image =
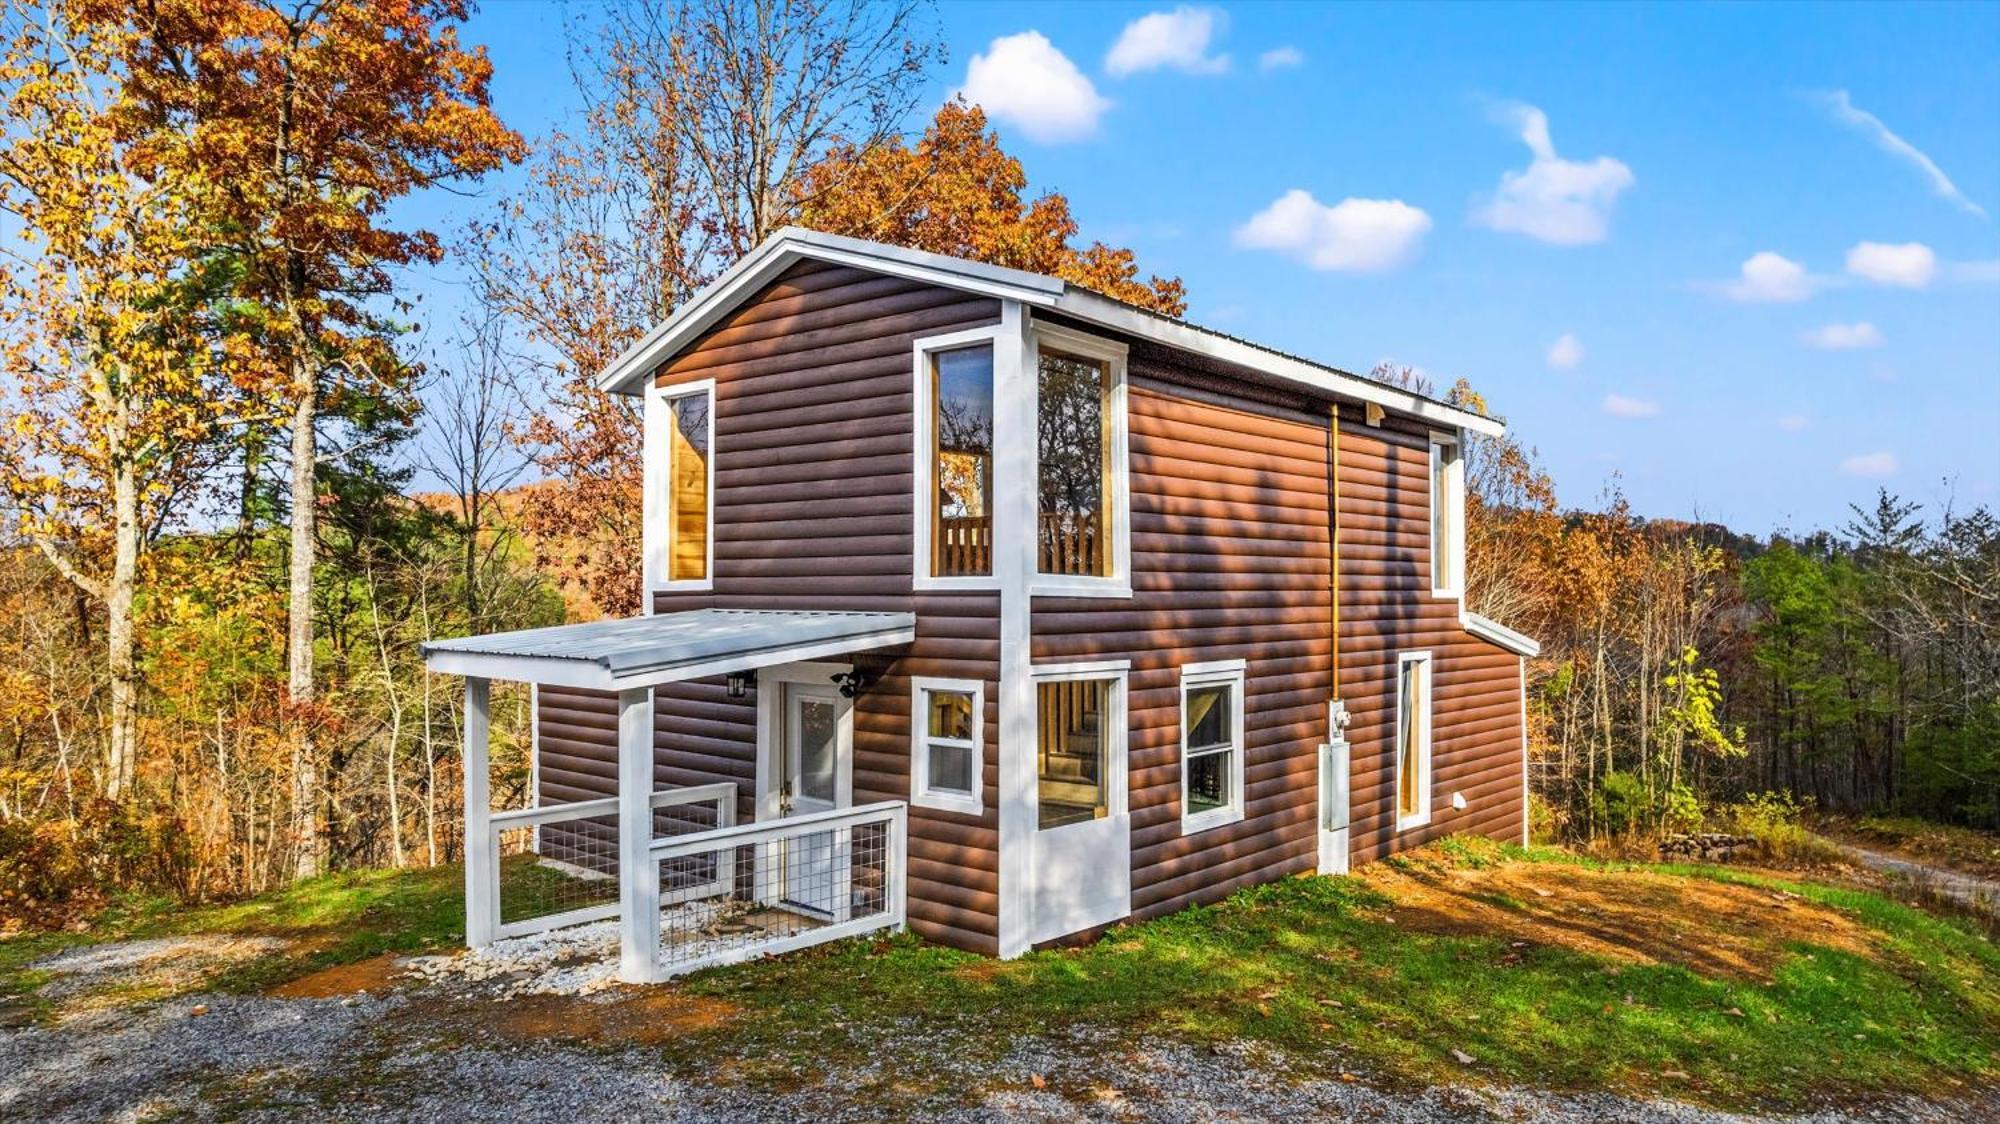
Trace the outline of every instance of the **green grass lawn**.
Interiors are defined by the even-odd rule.
[[[1865,893],[1727,869],[1591,863],[1557,852],[1458,842],[1346,878],[1297,878],[1243,892],[1222,903],[1115,930],[1094,945],[1002,963],[901,937],[849,943],[697,975],[649,995],[724,1012],[678,1034],[664,1053],[669,1064],[711,1074],[719,1067],[754,1079],[791,1080],[841,1062],[871,1061],[919,1083],[928,1066],[975,1064],[1002,1056],[1019,1036],[1076,1029],[1125,1041],[1160,1036],[1199,1044],[1246,1040],[1275,1048],[1300,1072],[1329,1076],[1353,1070],[1375,1081],[1494,1080],[1552,1087],[1637,1089],[1722,1105],[1792,1105],[1901,1090],[1946,1093],[2000,1078],[2000,952],[1973,928]],[[32,984],[22,965],[62,943],[120,937],[222,932],[300,935],[300,951],[230,973],[225,987],[254,987],[379,953],[448,947],[460,934],[458,871],[333,876],[235,906],[176,911],[154,903],[128,903],[86,935],[28,937],[0,942],[0,995]],[[1660,923],[1728,949],[1742,912],[1768,897],[1773,916],[1797,917],[1803,936],[1763,934],[1756,972],[1708,971],[1701,962],[1624,954],[1618,942],[1633,933],[1606,919],[1583,926],[1572,912],[1583,893],[1690,903]],[[1470,903],[1530,935],[1446,924],[1416,899],[1436,891]],[[1751,904],[1721,911],[1699,904],[1733,892]]]

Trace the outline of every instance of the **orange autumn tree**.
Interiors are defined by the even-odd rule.
[[[102,606],[109,712],[99,790],[112,801],[127,797],[137,772],[140,678],[134,609],[146,550],[177,513],[184,511],[213,450],[214,424],[227,407],[201,321],[203,283],[195,208],[202,184],[146,167],[115,125],[123,109],[118,60],[130,43],[130,32],[74,19],[74,5],[8,3],[0,14],[0,99],[6,118],[0,137],[0,209],[11,227],[0,251],[0,359],[8,378],[0,394],[0,489],[20,532],[81,595]]]
[[[1028,181],[1020,161],[1002,150],[981,109],[956,98],[943,105],[926,131],[912,146],[895,139],[870,146],[841,144],[803,174],[795,188],[801,226],[1055,276],[1095,291],[1168,316],[1182,316],[1186,307],[1185,287],[1179,278],[1140,277],[1132,251],[1098,242],[1079,248],[1072,243],[1079,229],[1064,195],[1050,190],[1029,201],[1022,196]]]
[[[313,734],[317,710],[313,618],[321,425],[331,417],[396,409],[413,373],[393,353],[394,268],[440,261],[442,241],[430,231],[391,226],[387,211],[396,200],[422,189],[474,179],[523,156],[524,144],[490,110],[491,66],[482,48],[463,46],[457,31],[469,14],[465,0],[401,0],[395,3],[313,0],[79,0],[105,27],[133,26],[122,80],[132,103],[125,127],[159,165],[213,183],[201,220],[223,238],[237,275],[232,305],[240,333],[256,342],[271,377],[262,389],[283,423],[289,448],[288,684],[295,776],[294,824],[301,877],[319,870],[328,811]]]

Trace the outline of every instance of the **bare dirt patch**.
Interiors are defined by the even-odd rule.
[[[1875,959],[1877,942],[1871,932],[1843,913],[1787,893],[1630,869],[1612,872],[1549,864],[1511,864],[1494,868],[1404,869],[1379,863],[1360,876],[1393,899],[1395,922],[1411,930],[1453,936],[1480,936],[1554,947],[1639,964],[1674,964],[1708,976],[1766,983],[1789,957],[1793,943],[1808,942]]]
[[[329,998],[359,994],[383,994],[396,989],[395,979],[402,971],[403,957],[396,954],[384,954],[361,961],[322,969],[270,989],[267,994],[278,998],[301,999]]]
[[[591,996],[533,995],[512,998],[498,1010],[486,1005],[480,1013],[485,1023],[504,1037],[530,1042],[553,1039],[619,1045],[658,1046],[689,1035],[727,1025],[741,1013],[741,1007],[721,1000],[652,988],[624,988]]]

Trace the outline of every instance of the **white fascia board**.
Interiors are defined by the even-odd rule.
[[[425,654],[426,669],[434,673],[610,691],[648,687],[912,643],[916,637],[914,626],[903,626],[873,632],[649,668],[618,676],[598,661],[592,659],[437,650]]]
[[[1447,406],[1360,376],[1345,374],[1127,306],[1095,293],[1071,285],[1055,306],[1055,311],[1110,329],[1255,370],[1331,394],[1365,402],[1373,402],[1389,410],[1453,428],[1460,428],[1492,438],[1505,434],[1505,424],[1495,419]]]
[[[1476,613],[1466,612],[1462,614],[1462,624],[1466,631],[1474,636],[1487,641],[1519,656],[1532,658],[1540,653],[1540,642]]]
[[[913,279],[963,291],[1039,305],[1054,305],[1066,286],[1056,278],[915,250],[789,227],[776,232],[609,364],[596,380],[601,391],[631,395],[640,394],[646,373],[714,324],[797,261],[808,258]]]

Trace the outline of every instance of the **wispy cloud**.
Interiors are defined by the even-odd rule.
[[[1952,275],[1955,280],[1967,283],[2000,283],[2000,259],[1992,259],[1957,263],[1951,267]]]
[[[1605,396],[1602,405],[1603,412],[1610,416],[1626,418],[1649,418],[1661,414],[1661,406],[1656,402],[1610,393]]]
[[[1526,169],[1504,173],[1494,195],[1473,210],[1472,222],[1497,230],[1517,232],[1556,245],[1576,245],[1600,242],[1607,237],[1610,212],[1617,196],[1635,183],[1635,176],[1623,162],[1605,155],[1586,162],[1562,159],[1553,147],[1547,115],[1535,106],[1510,102],[1496,107],[1496,116],[1512,128],[1534,156]]]
[[[1331,207],[1321,203],[1305,190],[1293,188],[1234,231],[1233,240],[1238,247],[1278,251],[1315,269],[1329,271],[1378,272],[1394,268],[1410,260],[1433,222],[1425,212],[1402,201],[1348,198]]]
[[[1266,73],[1277,70],[1301,66],[1305,60],[1303,52],[1297,47],[1290,45],[1283,45],[1260,53],[1258,60],[1258,69]]]
[[[1892,452],[1882,451],[1850,456],[1843,459],[1838,466],[1841,474],[1860,477],[1880,477],[1892,475],[1899,469],[1899,463],[1897,458]]]
[[[1225,13],[1212,8],[1181,6],[1169,11],[1149,13],[1127,24],[1107,54],[1104,64],[1106,72],[1116,78],[1160,68],[1173,68],[1189,74],[1217,74],[1229,70],[1229,58],[1226,54],[1210,55],[1211,43],[1227,24]]]
[[[1936,163],[1926,154],[1887,127],[1878,117],[1854,105],[1847,90],[1832,90],[1811,94],[1840,122],[1870,138],[1880,148],[1919,169],[1930,183],[1933,193],[1952,202],[1969,213],[1986,219],[1987,212],[1964,195]]]
[[[1573,368],[1579,364],[1584,356],[1585,350],[1579,339],[1572,333],[1565,333],[1551,344],[1546,354],[1547,363],[1552,369],[1565,370]]]
[[[1880,332],[1872,322],[1863,321],[1851,324],[1831,323],[1803,333],[1802,340],[1807,346],[1825,350],[1852,350],[1879,347],[1885,342]]]
[[[1016,127],[1030,139],[1045,144],[1086,139],[1096,132],[1099,119],[1113,104],[1101,96],[1088,78],[1040,32],[1032,30],[994,39],[985,52],[975,53],[969,62],[965,82],[956,92],[984,109],[994,120]]]
[[[1810,420],[1806,415],[1798,413],[1792,413],[1779,416],[1776,420],[1777,428],[1787,432],[1799,432],[1809,428]]]

